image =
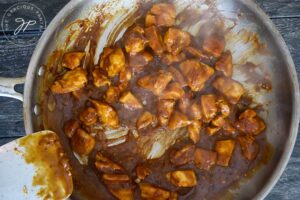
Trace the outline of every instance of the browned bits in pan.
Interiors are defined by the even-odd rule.
[[[82,64],[83,58],[85,57],[85,53],[83,52],[67,52],[69,53],[65,53],[62,59],[62,61],[61,65],[64,67],[72,70],[78,67]]]
[[[93,149],[95,145],[95,139],[90,135],[82,129],[77,129],[77,130],[73,136],[72,135],[71,141],[72,147],[74,151],[80,155],[88,155]]]

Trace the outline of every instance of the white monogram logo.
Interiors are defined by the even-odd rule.
[[[14,34],[14,35],[18,35],[21,31],[24,32],[26,31],[28,27],[36,24],[36,20],[30,20],[26,22],[23,18],[17,18],[16,17],[15,22],[22,23],[15,29]]]

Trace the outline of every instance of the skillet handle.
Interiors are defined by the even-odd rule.
[[[23,94],[19,93],[15,91],[14,87],[19,84],[24,84],[25,82],[25,77],[17,78],[8,78],[0,77],[0,96],[13,98],[17,99],[21,101],[23,101]]]

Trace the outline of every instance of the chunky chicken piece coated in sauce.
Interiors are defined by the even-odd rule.
[[[170,118],[168,125],[168,128],[172,130],[179,129],[177,128],[182,128],[187,126],[192,123],[191,122],[188,118],[188,117],[184,115],[184,114],[177,111],[174,111]]]
[[[167,70],[170,72],[173,78],[173,80],[181,85],[181,87],[186,87],[187,85],[187,83],[184,77],[180,71],[175,67],[171,66],[169,66]]]
[[[208,61],[210,59],[208,55],[207,55],[202,51],[196,48],[189,46],[190,47],[186,47],[184,50],[186,53],[194,57],[198,58],[202,61]]]
[[[131,110],[142,109],[143,107],[139,100],[133,95],[135,94],[133,94],[129,91],[124,93],[123,92],[122,96],[121,96],[119,101],[124,105],[124,107]]]
[[[232,76],[233,72],[232,55],[230,51],[226,51],[219,59],[216,63],[215,67],[216,69],[217,70],[222,72],[225,76],[230,77]]]
[[[194,187],[197,183],[195,172],[192,170],[179,170],[171,172],[166,175],[167,179],[174,185],[178,187]]]
[[[80,127],[80,123],[76,120],[72,119],[68,121],[67,121],[65,125],[64,126],[64,133],[68,136],[66,137],[70,138],[75,134],[76,130]]]
[[[162,58],[162,62],[167,65],[169,65],[180,62],[186,59],[186,55],[184,53],[180,53],[176,55],[174,55],[170,53],[167,53],[163,55]]]
[[[52,86],[51,87],[51,91],[54,93],[60,94],[72,92],[80,89],[84,87],[88,81],[87,77],[87,73],[84,69],[80,68],[76,68],[76,69],[66,72],[60,79],[56,80]]]
[[[227,97],[228,101],[232,104],[237,104],[240,99],[245,92],[245,90],[243,86],[238,82],[229,78],[225,77],[218,77],[213,83],[213,87],[217,89],[219,91],[225,96]]]
[[[89,107],[84,110],[84,111],[80,113],[80,119],[86,126],[90,126],[96,123],[98,119],[98,115],[96,110],[94,108],[90,107]]]
[[[109,191],[119,200],[133,200],[134,198],[134,192],[132,188],[109,188]]]
[[[211,94],[206,94],[208,95],[202,95],[201,98],[201,108],[202,114],[205,120],[206,121],[208,122],[212,120],[216,115],[218,110],[216,102],[217,99],[215,95]]]
[[[138,72],[143,71],[144,68],[142,68],[150,63],[153,59],[153,55],[146,51],[144,51],[135,55],[130,55],[129,58],[129,66],[134,69],[133,70],[134,72]]]
[[[143,165],[138,165],[136,168],[136,174],[138,179],[137,181],[139,182],[143,180],[148,176],[151,174],[151,170],[147,167]]]
[[[149,12],[148,13],[145,18],[145,25],[148,26],[156,25],[157,26],[171,26],[175,24],[176,11],[174,5],[166,3],[160,3],[153,5]]]
[[[157,106],[158,119],[161,125],[167,125],[172,114],[174,110],[175,102],[174,100],[159,100]]]
[[[167,86],[168,84],[172,79],[172,77],[171,73],[168,72],[163,70],[160,70],[159,72],[148,75],[141,78],[137,82],[139,86],[145,89],[150,91],[154,94],[157,95],[161,95],[161,94]]]
[[[146,128],[149,126],[152,126],[153,127],[157,125],[157,117],[149,112],[147,111],[146,111],[138,118],[137,123],[137,129],[141,129]]]
[[[233,150],[234,152],[236,142],[234,140],[230,139],[228,140],[224,140],[216,141],[215,146],[215,150],[218,154],[217,159],[217,164],[222,166],[227,167],[228,166],[232,156]]]
[[[196,120],[195,120],[187,127],[188,129],[189,137],[194,144],[195,144],[200,141],[200,132],[202,127],[202,123],[200,121]]]
[[[62,59],[62,64],[61,62],[62,67],[64,67],[72,70],[80,66],[81,65],[83,60],[85,56],[85,53],[83,52],[67,52],[69,53],[65,53]]]
[[[111,128],[118,128],[119,126],[119,120],[118,115],[114,108],[107,104],[99,101],[94,100],[90,100],[97,111],[100,121],[102,122],[104,126]]]
[[[201,169],[209,171],[216,163],[217,159],[217,153],[213,151],[203,149],[199,148],[198,147],[195,151],[194,158],[194,162],[196,166],[200,169]]]
[[[259,144],[256,142],[254,137],[250,135],[246,135],[244,136],[240,136],[237,138],[241,147],[244,157],[250,161],[254,160],[258,154],[259,152]]]
[[[103,155],[102,153],[98,152],[97,153],[95,157],[95,166],[97,169],[98,170],[104,173],[110,173],[123,172],[125,171],[123,167],[109,159],[109,158]]]
[[[192,59],[182,62],[180,65],[180,69],[184,76],[190,88],[195,92],[202,90],[204,87],[205,82],[214,74],[214,69],[210,67],[205,64],[200,62],[197,60]]]
[[[171,83],[167,86],[167,87],[162,93],[159,98],[162,99],[166,99],[177,100],[181,98],[184,94],[184,91],[180,85],[181,84],[179,84],[175,82]]]
[[[251,109],[247,109],[239,116],[239,120],[237,121],[235,125],[237,129],[244,133],[256,135],[259,135],[265,128],[265,124],[263,120],[259,117],[258,117],[256,112],[255,111]]]
[[[120,91],[121,92],[119,88],[115,86],[109,86],[104,95],[104,98],[106,102],[111,104],[116,103],[119,99],[120,95]]]
[[[125,174],[103,174],[102,178],[105,183],[109,184],[113,184],[120,183],[129,182],[131,181],[129,176]]]
[[[154,186],[148,183],[140,183],[139,185],[141,192],[141,198],[147,200],[155,200],[153,199],[162,200],[168,200],[170,197],[170,192],[164,189],[160,188],[156,186]]]
[[[144,50],[146,45],[146,39],[144,35],[144,29],[140,26],[134,26],[125,36],[124,41],[124,45],[127,53],[128,53],[131,55],[135,55],[140,52]]]
[[[158,55],[162,55],[164,51],[163,40],[161,35],[160,34],[158,29],[154,26],[151,26],[145,29],[145,35],[149,43],[149,45],[154,52]]]
[[[173,55],[178,55],[184,48],[189,46],[191,42],[191,37],[189,33],[185,31],[179,29],[173,28],[169,28],[164,37],[164,43],[166,47],[166,50]]]
[[[99,69],[95,69],[92,73],[93,79],[93,84],[97,87],[102,87],[107,85],[111,85],[111,82],[106,75],[102,73]]]
[[[102,67],[107,73],[108,77],[112,78],[113,77],[117,75],[123,70],[125,69],[125,56],[122,49],[121,48],[117,48],[108,50],[106,51],[110,52],[107,56],[104,52],[102,55],[102,58],[101,58],[103,62],[100,62],[100,67]]]
[[[171,163],[177,166],[185,165],[193,161],[193,157],[195,150],[195,146],[190,144],[183,147],[183,148],[175,152],[173,156],[171,158]]]
[[[72,135],[71,141],[72,147],[74,151],[80,155],[88,155],[93,149],[95,145],[95,139],[90,135],[82,129],[77,129],[77,130],[73,136]]]

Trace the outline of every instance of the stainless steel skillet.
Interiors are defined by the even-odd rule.
[[[203,12],[211,5],[214,5],[224,17],[228,26],[231,26],[233,21],[237,25],[227,37],[228,48],[235,49],[234,59],[236,66],[248,61],[254,62],[259,65],[262,73],[267,73],[271,77],[273,88],[271,92],[258,92],[252,91],[257,101],[265,105],[266,112],[264,114],[268,126],[267,133],[268,140],[274,148],[274,153],[272,158],[267,165],[263,167],[249,180],[244,181],[239,188],[232,191],[235,199],[263,199],[270,192],[282,173],[290,157],[294,144],[296,140],[299,120],[299,89],[295,67],[289,52],[282,38],[270,20],[254,2],[250,0],[218,0],[212,1],[192,0],[174,1],[179,10],[184,10],[188,5]],[[61,45],[66,33],[64,27],[71,22],[79,18],[93,17],[90,11],[97,5],[102,4],[104,5],[109,4],[102,12],[110,12],[115,16],[108,26],[102,37],[99,40],[98,54],[101,52],[101,48],[105,45],[110,32],[119,25],[117,24],[132,14],[137,6],[138,0],[116,0],[112,1],[98,0],[73,0],[64,7],[53,20],[48,27],[41,38],[32,56],[26,76],[23,105],[25,129],[28,134],[39,130],[38,121],[40,121],[37,103],[37,87],[43,70],[40,67],[46,62],[49,55],[57,46]],[[15,98],[22,100],[22,96],[14,92],[12,85],[22,83],[24,79],[4,79],[0,78],[0,89],[1,95]],[[254,43],[245,42],[241,36],[249,32],[255,33],[262,43],[266,46],[268,53],[264,55],[258,52]],[[196,29],[202,26],[200,20],[192,26],[186,29],[192,33]],[[243,74],[237,72],[234,77],[243,81]],[[251,52],[251,54],[243,54],[243,52]],[[248,32],[242,32],[244,30]]]

